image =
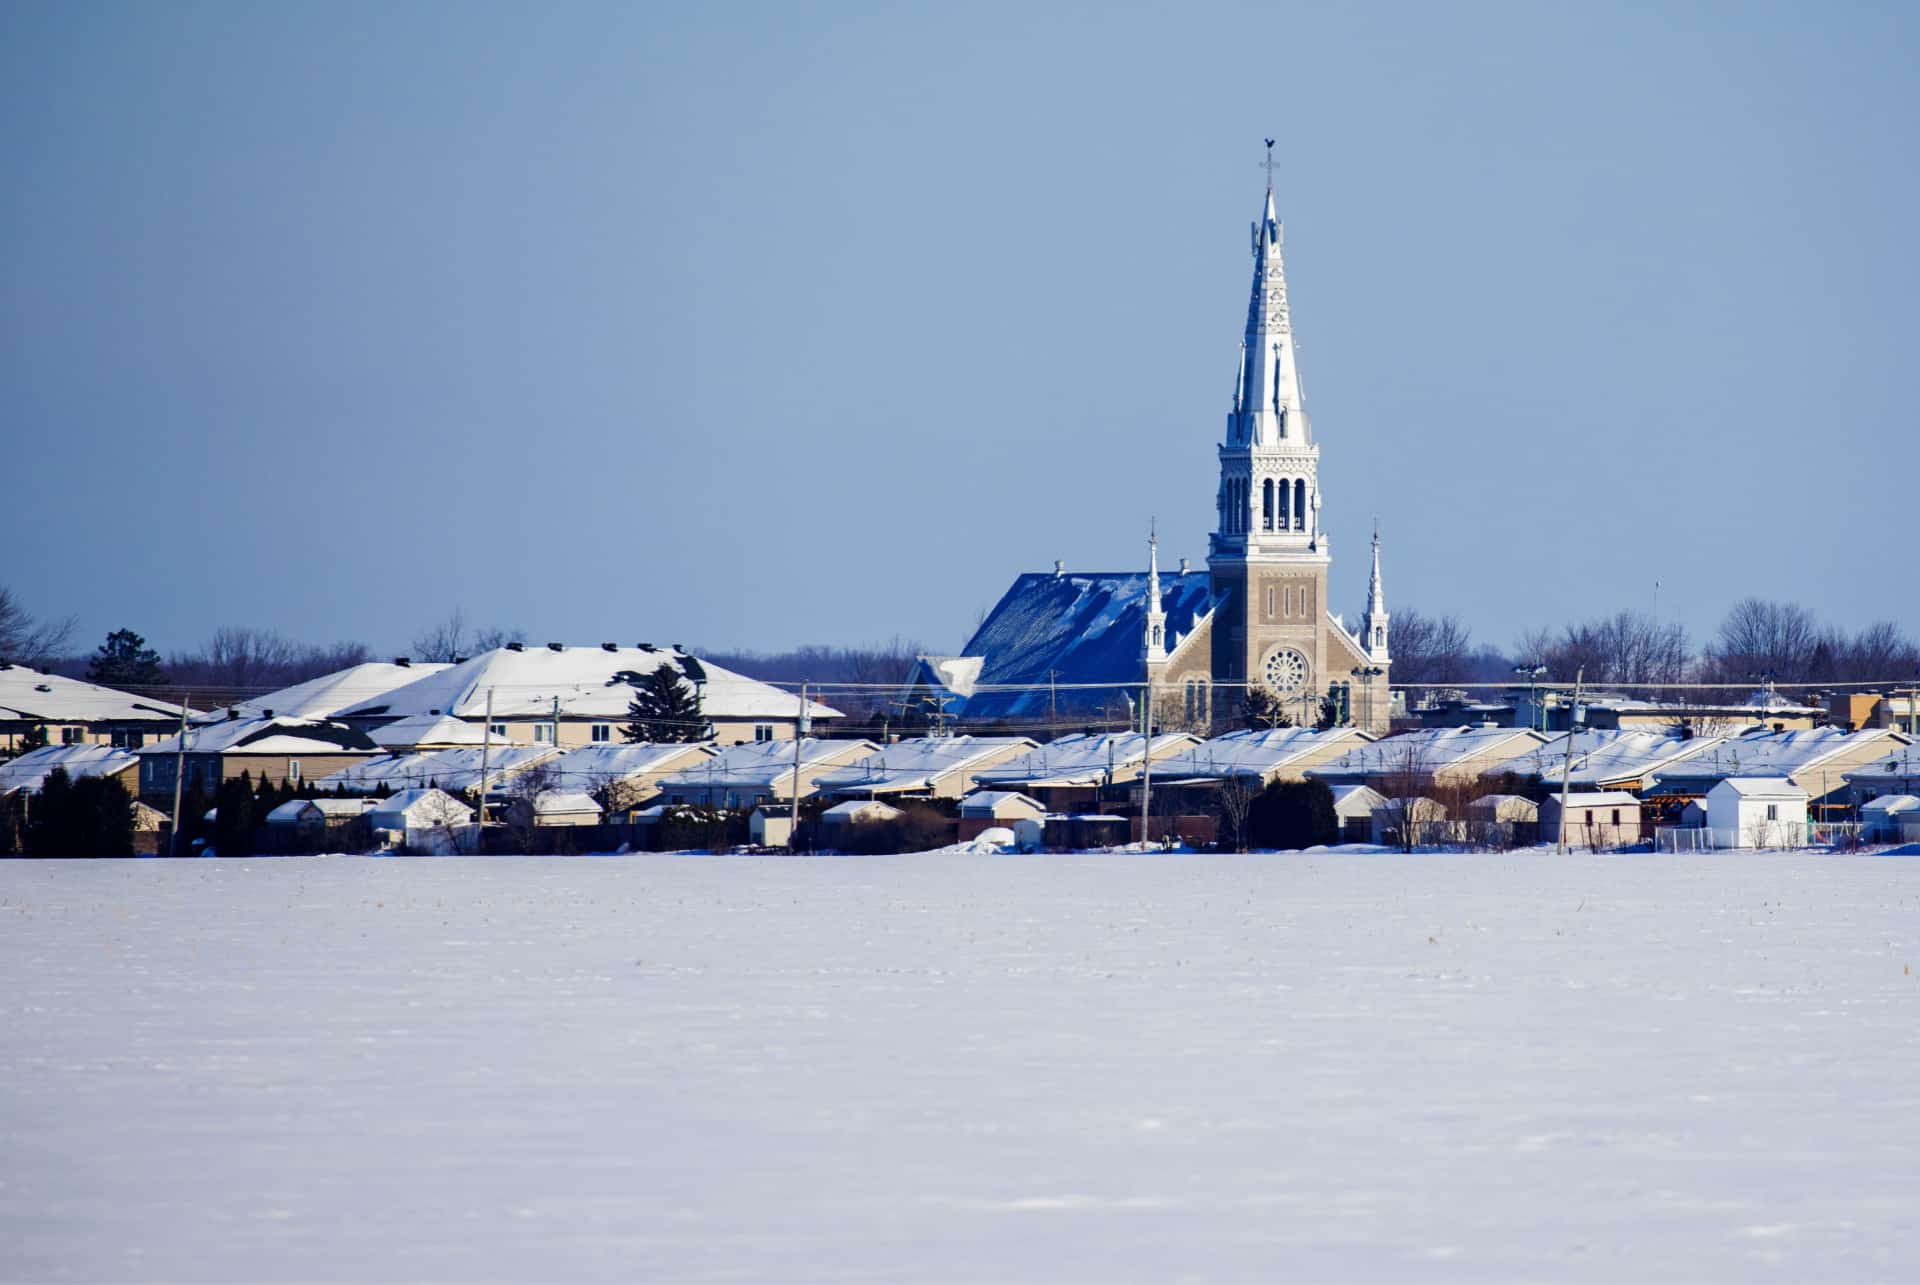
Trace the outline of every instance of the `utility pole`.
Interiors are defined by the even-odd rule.
[[[560,747],[559,739],[560,721],[560,700],[557,694],[552,699],[551,742],[557,751]]]
[[[1558,854],[1565,855],[1567,851],[1566,833],[1568,804],[1570,795],[1570,777],[1574,740],[1580,716],[1580,700],[1585,666],[1580,666],[1577,670],[1573,701],[1569,714],[1568,738],[1563,768],[1560,817],[1558,831]]]
[[[1143,842],[1151,843],[1152,738],[1153,734],[1153,673],[1150,667],[1147,676],[1145,694],[1145,711],[1143,717],[1144,736],[1143,801],[1142,805],[1143,821]]]
[[[179,727],[172,815],[172,827],[169,844],[169,855],[178,857],[180,848],[182,792],[184,775],[184,757],[187,738],[187,712],[189,705],[190,692],[181,692],[181,714]]]
[[[790,819],[789,852],[797,852],[801,769],[802,759],[802,744],[810,725],[808,714],[808,683],[803,679],[800,688],[800,705],[796,723],[793,776],[790,804]]]
[[[482,837],[488,822],[487,797],[487,782],[490,760],[490,745],[492,733],[492,716],[494,688],[490,686],[487,691],[485,710],[485,729],[483,735],[483,740],[479,784],[479,815]]]

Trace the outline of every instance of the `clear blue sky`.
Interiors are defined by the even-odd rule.
[[[1527,626],[1653,602],[1703,635],[1740,595],[1787,596],[1850,624],[1888,615],[1920,633],[1920,601],[1904,563],[1920,494],[1913,423],[1920,6],[1887,5],[890,6],[12,3],[0,10],[0,400],[8,500],[0,578],[41,614],[78,613],[86,642],[125,624],[172,650],[231,622],[394,650],[454,605],[542,640],[652,639],[755,649],[905,636],[951,650],[1019,571],[1135,567],[1153,513],[1169,557],[1202,557],[1244,308],[1263,133],[1278,136],[1290,282],[1335,551],[1335,607],[1359,610],[1369,521],[1383,520],[1390,604],[1456,612],[1499,645]]]

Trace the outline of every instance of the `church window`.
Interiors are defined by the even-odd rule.
[[[1281,479],[1278,486],[1278,519],[1277,528],[1283,531],[1288,529],[1289,495],[1290,488],[1287,479]]]
[[[1293,530],[1305,530],[1305,511],[1306,507],[1305,484],[1303,479],[1296,479],[1294,485],[1294,497]]]
[[[1273,586],[1268,586],[1266,592],[1266,613],[1268,618],[1273,619],[1275,612],[1275,592]]]
[[[1273,530],[1275,525],[1275,508],[1274,485],[1273,480],[1269,478],[1264,480],[1262,484],[1263,500],[1263,530]]]

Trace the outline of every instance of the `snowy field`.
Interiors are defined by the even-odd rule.
[[[0,1277],[10,1280],[1062,1281],[1920,1279],[1920,858],[1827,856],[1597,857],[1508,856],[993,857],[0,862]]]

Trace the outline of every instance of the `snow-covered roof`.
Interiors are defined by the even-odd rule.
[[[1370,787],[1362,784],[1341,784],[1332,787],[1336,815],[1344,819],[1370,815],[1375,808],[1386,801],[1384,796]]]
[[[1573,734],[1571,785],[1592,787],[1639,780],[1697,754],[1709,752],[1726,739],[1715,735],[1686,738],[1657,731],[1626,729],[1591,729]],[[1558,784],[1566,767],[1568,736],[1563,733],[1552,735],[1548,742],[1506,763],[1507,770]]]
[[[1546,735],[1527,729],[1489,727],[1446,727],[1408,731],[1355,747],[1338,758],[1305,770],[1309,777],[1377,776],[1411,772],[1415,775],[1430,775],[1474,760],[1513,752],[1526,753],[1548,741]]]
[[[0,662],[0,720],[54,723],[131,722],[177,724],[181,711],[179,706],[8,662]]]
[[[0,763],[0,797],[23,790],[32,794],[42,789],[46,779],[56,768],[64,768],[69,778],[74,779],[117,774],[137,764],[138,760],[130,751],[109,746],[91,745],[61,745],[42,747]]]
[[[380,746],[388,748],[444,748],[481,745],[487,739],[487,731],[481,724],[443,715],[422,714],[408,717],[372,728],[368,734]],[[516,743],[502,735],[494,734],[492,740],[496,746]]]
[[[964,656],[981,660],[973,692],[956,712],[968,718],[1032,717],[1050,712],[1049,674],[1053,678],[1052,707],[1061,712],[1098,710],[1128,694],[1139,700],[1136,688],[1142,680],[1141,649],[1144,637],[1147,572],[1076,574],[1029,573],[1019,576],[961,651]],[[1207,572],[1163,573],[1160,578],[1169,649],[1211,610],[1211,589]],[[1035,690],[993,690],[1007,685],[1030,686]]]
[[[1263,777],[1302,759],[1331,754],[1340,746],[1361,744],[1373,740],[1369,734],[1354,728],[1317,729],[1297,727],[1235,731],[1200,743],[1163,761],[1156,760],[1156,776],[1164,774],[1168,782],[1220,780],[1229,777]]]
[[[535,815],[542,816],[589,813],[597,815],[603,810],[590,794],[583,791],[552,790],[539,792],[531,801]]]
[[[1660,783],[1718,780],[1729,776],[1766,777],[1795,775],[1819,767],[1822,763],[1884,743],[1890,748],[1905,746],[1907,738],[1885,729],[1863,729],[1850,732],[1833,726],[1790,731],[1754,733],[1726,741],[1653,774]]]
[[[1762,777],[1741,776],[1724,778],[1714,786],[1714,792],[1725,790],[1746,798],[1779,798],[1805,801],[1809,798],[1808,792],[1794,784],[1784,776],[1772,776]]]
[[[278,716],[229,719],[211,723],[190,725],[186,733],[186,754],[266,754],[281,755],[375,753],[379,747],[363,732],[338,722]],[[166,755],[180,752],[180,738],[177,734],[137,749],[139,755]]]
[[[1888,816],[1920,808],[1920,798],[1906,793],[1879,797],[1861,805],[1861,813],[1873,812]]]
[[[1475,815],[1490,814],[1497,820],[1507,821],[1536,819],[1539,806],[1534,801],[1523,796],[1505,793],[1495,793],[1478,797],[1468,803],[1466,810]]]
[[[857,800],[848,801],[824,810],[821,817],[841,821],[848,821],[871,818],[888,819],[902,815],[900,810],[888,804],[875,800]]]
[[[678,763],[702,760],[718,752],[711,742],[661,742],[615,743],[603,742],[569,749],[560,754],[553,769],[565,787],[591,789],[609,783],[662,772]]]
[[[233,707],[244,717],[258,717],[268,713],[313,719],[327,719],[448,667],[444,662],[364,662],[247,700]],[[208,716],[210,720],[227,717],[223,710]]]
[[[1027,737],[981,737],[958,735],[907,739],[879,747],[875,753],[814,779],[814,786],[823,793],[882,794],[934,789],[943,777],[992,762],[1019,748],[1034,749],[1037,743]]]
[[[1106,782],[1109,773],[1130,773],[1144,763],[1145,738],[1139,733],[1088,733],[1060,738],[1014,759],[977,772],[974,779],[983,787],[1027,787],[1094,785]],[[1156,764],[1199,742],[1197,737],[1181,732],[1157,734],[1153,741],[1153,757]]]
[[[472,817],[473,809],[447,792],[436,788],[415,788],[401,791],[374,803],[367,814],[377,827],[384,820],[395,818],[443,821],[460,825]]]
[[[1024,809],[1044,814],[1046,810],[1045,805],[1021,792],[1005,790],[978,790],[960,799],[958,806],[959,815],[972,817],[985,816],[998,816],[1003,807],[1016,804]]]
[[[1607,807],[1638,807],[1641,799],[1625,791],[1590,791],[1586,792],[1569,792],[1565,806],[1568,810]],[[1555,808],[1561,807],[1558,793],[1551,795],[1548,801]]]
[[[343,788],[350,792],[365,793],[384,788],[399,789],[436,785],[460,792],[474,788],[479,782],[483,751],[476,746],[438,751],[380,755],[332,773],[312,783],[320,790]],[[527,768],[557,757],[560,751],[551,746],[504,746],[496,744],[486,751],[486,766],[490,787]]]
[[[1920,776],[1920,746],[1902,744],[1883,757],[1847,771],[1843,778],[1851,783],[1867,783],[1877,778],[1899,778]]]
[[[445,714],[466,719],[484,719],[490,689],[495,720],[549,716],[557,696],[562,717],[624,719],[634,694],[630,681],[671,663],[702,689],[702,714],[709,719],[796,718],[801,707],[797,695],[674,650],[652,647],[548,646],[499,647],[343,710],[341,716],[362,719],[391,719],[427,714]],[[809,701],[811,718],[839,718],[839,712],[819,703]]]
[[[714,788],[770,787],[793,778],[797,750],[793,740],[748,743],[729,747],[696,766],[660,778],[661,788],[682,787]],[[836,767],[879,749],[873,742],[864,740],[829,740],[809,737],[802,740],[798,748],[801,781],[810,781],[814,772]]]
[[[943,656],[923,655],[916,658],[916,664],[907,685],[910,689],[918,684],[962,698],[971,697],[974,693],[983,664],[983,658],[976,656]]]

